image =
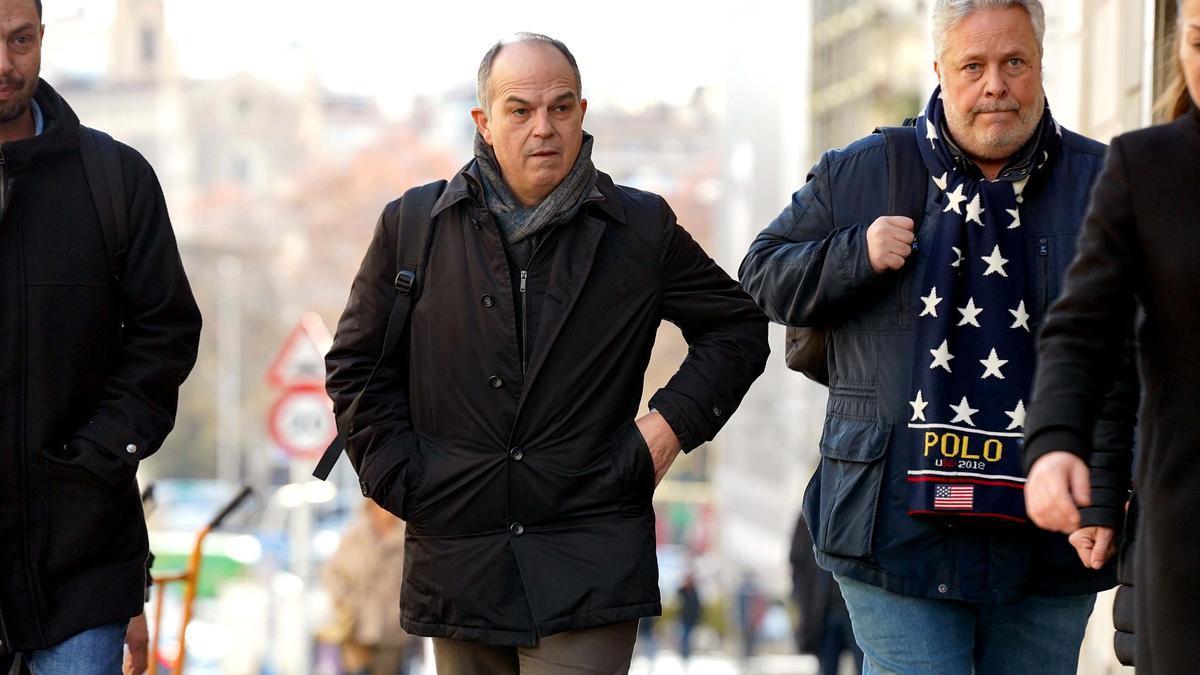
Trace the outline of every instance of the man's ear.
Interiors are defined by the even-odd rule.
[[[936,59],[933,63],[933,67],[935,74],[938,80],[939,84],[941,84],[940,66]]]
[[[488,145],[492,145],[492,138],[489,126],[490,122],[486,113],[481,107],[475,107],[471,109],[471,115],[478,131]]]

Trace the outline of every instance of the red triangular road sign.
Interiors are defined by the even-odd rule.
[[[332,343],[332,339],[319,315],[311,312],[305,314],[287,339],[268,370],[267,380],[271,385],[282,388],[290,388],[306,386],[324,387],[325,377],[324,357]]]

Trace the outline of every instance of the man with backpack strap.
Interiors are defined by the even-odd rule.
[[[741,282],[774,321],[824,332],[829,396],[818,469],[804,495],[804,509],[819,564],[836,574],[869,673],[1072,673],[1096,592],[1115,585],[1113,565],[1094,571],[1081,566],[1066,537],[1034,529],[1024,512],[1021,434],[1033,375],[1035,330],[1060,287],[1104,152],[1103,145],[1059,128],[1044,99],[1041,63],[1045,16],[1039,0],[935,0],[933,9],[935,68],[940,84],[913,128],[874,135],[824,155],[790,205],[753,243],[741,267]],[[1122,455],[1132,444],[1132,419],[1115,413],[1096,432],[1097,455]],[[1093,480],[1108,486],[1128,477],[1128,462],[1093,462]],[[1127,402],[1137,391],[1123,379],[1112,395]],[[1120,522],[1119,500],[1096,514]],[[898,187],[897,174],[921,177],[914,187]]]
[[[137,152],[83,126],[66,101],[39,77],[42,38],[41,3],[35,0],[0,0],[0,185],[0,670],[19,653],[31,673],[119,673],[127,624],[142,613],[147,571],[147,535],[135,474],[140,461],[156,452],[173,426],[179,387],[195,363],[201,319],[182,267],[161,190],[150,166]]]
[[[615,184],[591,164],[592,137],[582,131],[586,107],[574,58],[563,43],[535,34],[520,34],[489,49],[479,69],[475,158],[447,183],[416,188],[386,208],[353,286],[328,359],[328,391],[364,494],[408,522],[400,623],[411,634],[433,637],[439,673],[614,673],[628,670],[639,618],[660,614],[652,495],[679,451],[688,451],[715,437],[765,366],[767,318],[679,225],[662,197]],[[673,378],[651,398],[649,413],[636,416],[656,330],[664,319],[677,324],[689,344],[689,355]]]

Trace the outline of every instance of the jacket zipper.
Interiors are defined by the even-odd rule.
[[[3,184],[7,182],[5,159],[3,151],[3,145],[0,145],[0,222],[5,217],[10,196],[10,190],[1,188],[11,187]],[[0,607],[0,650],[11,652],[11,642],[7,630],[7,625],[4,618],[3,609]],[[28,510],[28,499],[24,505]]]
[[[3,149],[3,145],[0,145],[0,222],[4,219],[7,213],[9,203],[11,200],[11,182],[8,180]]]
[[[0,651],[7,651],[11,653],[11,642],[8,636],[6,625],[4,619],[2,610],[0,610]]]
[[[520,278],[519,291],[521,299],[521,369],[523,380],[526,373],[528,344],[527,325],[527,284],[528,272],[525,270],[520,270]]]
[[[1043,315],[1049,303],[1049,285],[1050,283],[1048,265],[1048,251],[1049,247],[1047,238],[1040,238],[1038,241],[1038,253],[1040,261],[1042,286],[1039,290],[1041,295],[1039,301]]]
[[[520,271],[519,291],[521,298],[521,306],[522,310],[521,317],[521,365],[522,379],[524,380],[527,367],[527,354],[529,353],[527,323],[527,286],[528,272],[526,268]],[[526,267],[532,266],[538,252],[547,237],[543,237],[535,244]]]

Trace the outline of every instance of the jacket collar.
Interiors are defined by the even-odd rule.
[[[431,216],[435,217],[448,208],[460,202],[469,200],[477,206],[484,205],[482,178],[477,160],[472,159],[449,181],[441,196],[433,206]],[[612,219],[623,224],[626,223],[625,211],[621,203],[617,189],[610,176],[598,170],[596,185],[584,202],[585,207],[593,206],[601,210]]]
[[[20,171],[30,166],[40,158],[77,150],[79,143],[79,119],[66,102],[45,80],[39,80],[33,99],[41,110],[44,127],[42,134],[25,139],[3,144],[3,160],[6,168]]]
[[[1035,165],[1036,155],[1038,147],[1038,129],[1031,136],[1015,154],[1011,157],[1000,171],[999,180],[1016,182],[1028,178],[1032,172]],[[943,128],[938,129],[960,168],[973,177],[982,178],[982,172],[972,159],[967,156],[950,134],[943,124]]]

